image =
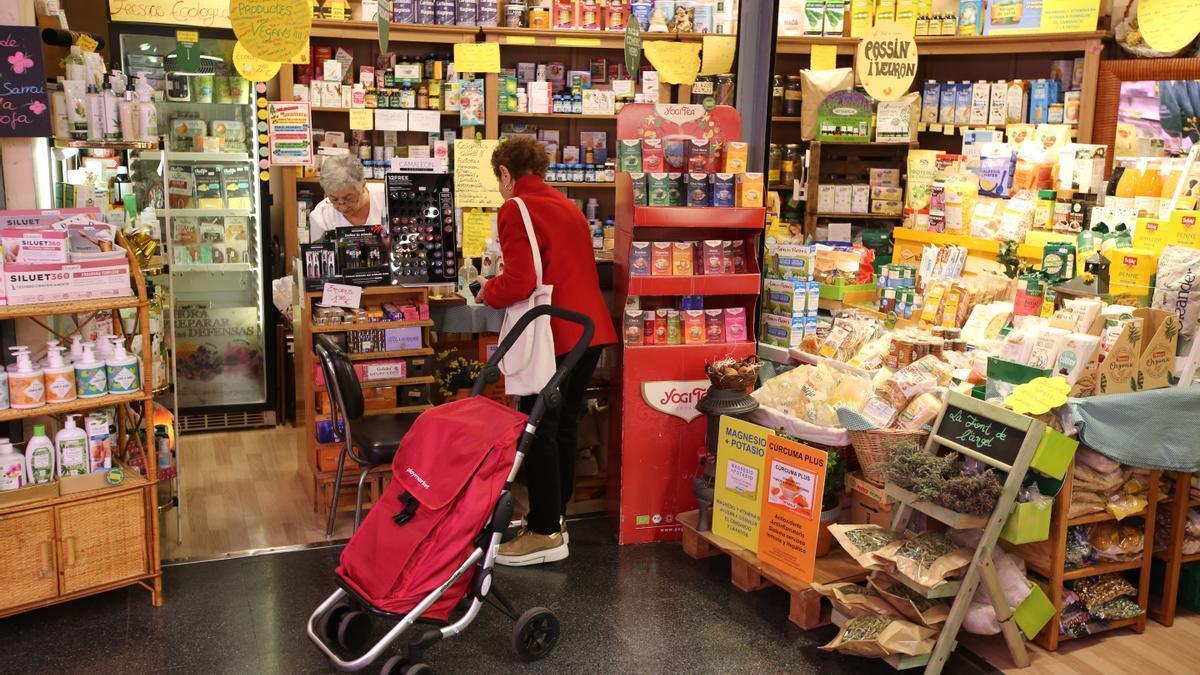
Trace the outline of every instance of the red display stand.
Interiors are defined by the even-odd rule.
[[[755,353],[755,313],[761,285],[757,256],[766,213],[764,208],[682,207],[633,207],[630,177],[623,173],[617,176],[614,282],[617,305],[624,308],[628,297],[639,297],[642,309],[676,307],[682,295],[704,296],[704,308],[744,307],[747,315],[747,342],[714,344],[622,346],[613,382],[620,394],[613,401],[609,472],[609,504],[621,544],[679,540],[682,529],[677,515],[697,508],[692,488],[705,443],[705,421],[694,407],[703,397],[709,384],[704,372],[705,364],[727,356],[743,358]],[[742,274],[679,276],[631,276],[629,258],[633,241],[697,241],[718,239],[745,242],[748,269]],[[636,104],[623,107],[618,119],[618,139],[699,137],[720,143],[740,140],[740,115],[728,105],[706,110],[701,106]]]

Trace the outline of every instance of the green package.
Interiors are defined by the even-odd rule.
[[[825,29],[825,0],[806,0],[804,7],[804,34],[811,36],[820,36],[824,35]]]

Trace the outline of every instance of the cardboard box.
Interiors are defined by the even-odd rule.
[[[29,264],[5,262],[3,272],[6,302],[13,305],[128,296],[131,292],[129,262],[122,249],[114,246],[114,252],[119,251],[122,255],[104,259],[62,264],[58,263]]]
[[[870,195],[872,200],[901,201],[903,198],[903,189],[898,187],[882,186],[872,186],[870,189]]]
[[[785,348],[792,348],[799,347],[804,336],[806,317],[798,317],[782,316],[764,313],[762,317],[762,343]]]
[[[874,524],[884,527],[890,527],[892,512],[894,505],[894,501],[887,497],[883,489],[863,479],[859,472],[846,474],[846,483],[849,491],[850,509],[850,518],[848,522],[855,524]]]
[[[815,282],[788,279],[766,278],[763,283],[763,312],[774,315],[795,317],[804,316],[808,302],[808,290],[810,285],[817,286],[819,291],[819,284]]]
[[[885,215],[891,215],[900,216],[903,210],[903,202],[899,201],[873,199],[871,203],[871,213]]]
[[[852,190],[851,208],[850,213],[861,214],[865,214],[869,213],[871,186],[864,184],[856,184],[851,186]]]
[[[1176,210],[1171,213],[1165,244],[1170,245],[1177,245],[1194,248],[1200,248],[1200,211],[1186,211]]]
[[[852,208],[852,200],[853,190],[851,185],[836,185],[834,188],[834,199],[832,212],[837,213],[850,213]]]
[[[818,186],[817,207],[817,212],[830,213],[834,212],[835,194],[835,185],[821,184]]]
[[[1131,335],[1134,325],[1128,324],[1109,351],[1103,363],[1099,364],[1095,394],[1125,393],[1169,386],[1169,375],[1173,372],[1180,326],[1178,315],[1168,311],[1152,309],[1136,309],[1133,315],[1142,319],[1142,339],[1134,341]]]
[[[889,168],[871,168],[869,171],[869,184],[873,187],[900,187],[900,170]]]

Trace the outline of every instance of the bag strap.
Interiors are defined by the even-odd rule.
[[[523,200],[519,197],[513,197],[512,200],[518,205],[532,250],[533,262],[536,275],[536,284],[535,288],[543,286],[543,275],[542,262],[540,256],[540,249],[527,207]]]

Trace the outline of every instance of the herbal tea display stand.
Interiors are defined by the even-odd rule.
[[[903,532],[914,510],[956,529],[983,528],[983,533],[964,578],[946,582],[930,590],[922,588],[900,573],[890,576],[931,598],[955,597],[951,611],[939,634],[935,648],[927,658],[887,659],[896,667],[913,667],[926,665],[925,672],[934,675],[941,672],[957,644],[957,635],[980,582],[986,584],[1002,632],[1016,667],[1026,667],[1030,662],[1021,632],[1013,618],[1013,610],[1006,600],[993,560],[993,553],[1045,431],[1045,425],[1041,422],[952,391],[939,414],[925,448],[926,452],[953,451],[1007,474],[999,500],[990,517],[964,515],[915,498],[911,493],[889,484],[886,492],[899,502],[891,524],[892,531]]]

